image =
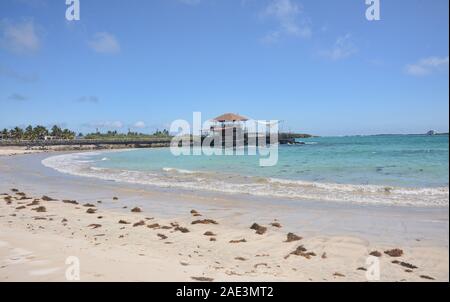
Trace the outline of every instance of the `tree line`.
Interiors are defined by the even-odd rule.
[[[51,128],[50,130],[43,126],[38,125],[34,127],[30,125],[24,129],[17,127],[10,129],[3,129],[0,133],[0,139],[13,140],[31,140],[58,139],[72,140],[76,138],[76,133],[68,129],[63,129],[56,125]],[[132,138],[134,139],[156,137],[169,137],[170,135],[168,130],[165,129],[161,131],[157,130],[152,134],[145,134],[136,132],[128,131],[128,133],[120,133],[116,131],[109,131],[102,133],[98,131],[84,135],[80,132],[77,137],[82,137],[85,139],[121,139]]]
[[[71,131],[68,129],[63,129],[57,125],[53,126],[50,130],[43,126],[39,125],[34,127],[30,125],[24,129],[17,127],[8,130],[6,128],[1,131],[1,136],[3,139],[24,140],[43,140],[47,137],[51,137],[53,139],[74,139],[76,135],[75,132]]]

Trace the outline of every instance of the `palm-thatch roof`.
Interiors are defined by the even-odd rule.
[[[213,120],[217,122],[237,122],[235,121],[244,122],[249,120],[249,119],[243,116],[237,114],[231,113],[227,113],[214,118]]]

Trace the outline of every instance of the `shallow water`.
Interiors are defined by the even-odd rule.
[[[388,135],[386,136],[365,136],[322,138],[313,138],[305,140],[306,145],[280,146],[278,164],[272,167],[259,167],[259,156],[173,156],[169,149],[147,149],[117,152],[97,152],[57,156],[44,160],[43,163],[62,172],[124,182],[179,188],[286,198],[346,202],[426,206],[448,206],[448,158],[449,152],[448,136]]]

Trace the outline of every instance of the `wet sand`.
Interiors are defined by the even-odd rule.
[[[359,206],[318,202],[289,201],[183,191],[117,183],[62,174],[41,165],[41,160],[49,154],[34,154],[0,158],[0,195],[0,219],[0,281],[66,281],[67,257],[74,256],[80,260],[80,276],[82,281],[192,281],[200,279],[221,281],[366,281],[367,259],[374,250],[380,252],[380,281],[433,281],[429,277],[441,281],[448,281],[448,208],[430,208]],[[400,248],[404,252],[398,257],[389,256],[385,251]],[[302,238],[287,242],[289,232]],[[44,201],[43,195],[50,196],[55,201]],[[63,200],[75,200],[78,204],[63,202]],[[131,212],[136,206],[143,212]],[[252,223],[256,223],[260,226],[251,230]],[[45,207],[45,212],[38,212],[40,206]]]

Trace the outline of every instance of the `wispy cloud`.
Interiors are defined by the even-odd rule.
[[[8,20],[4,20],[0,22],[0,47],[8,50],[15,53],[20,54],[25,54],[37,52],[41,46],[41,40],[38,33],[35,23],[31,20],[22,21],[17,23],[13,23]]]
[[[95,51],[99,53],[110,54],[114,54],[119,53],[121,49],[120,44],[116,37],[112,34],[105,32],[97,32],[93,37],[88,43],[91,48]]]
[[[332,60],[339,60],[347,58],[358,52],[358,50],[352,39],[352,38],[351,34],[346,34],[346,35],[338,37],[334,44],[330,49],[321,51],[320,54],[323,56],[328,58]]]
[[[27,74],[21,73],[15,70],[5,66],[1,65],[0,66],[0,77],[4,77],[13,79],[20,82],[27,83],[35,82],[39,80],[39,77],[35,74]]]
[[[283,36],[291,36],[304,38],[308,38],[312,36],[311,22],[309,18],[306,17],[302,5],[293,0],[271,0],[269,4],[264,8],[260,15],[264,18],[276,20],[278,24],[277,28],[267,33],[263,38],[263,42],[268,42],[270,43],[278,41]]]
[[[138,121],[131,126],[134,128],[143,129],[147,127],[145,123],[146,122],[140,121]]]
[[[21,94],[17,93],[15,93],[11,94],[8,98],[9,101],[12,101],[19,102],[28,100],[29,98]]]
[[[426,76],[438,71],[444,70],[448,71],[449,65],[449,56],[445,57],[438,57],[435,56],[422,59],[416,63],[412,64],[408,64],[405,68],[407,74],[414,76]]]
[[[112,129],[119,129],[124,127],[124,124],[120,121],[104,121],[102,122],[96,122],[84,124],[83,126],[90,128],[101,128]]]
[[[76,102],[83,103],[99,103],[100,101],[98,97],[94,96],[83,96],[81,97],[77,99],[76,98]]]

